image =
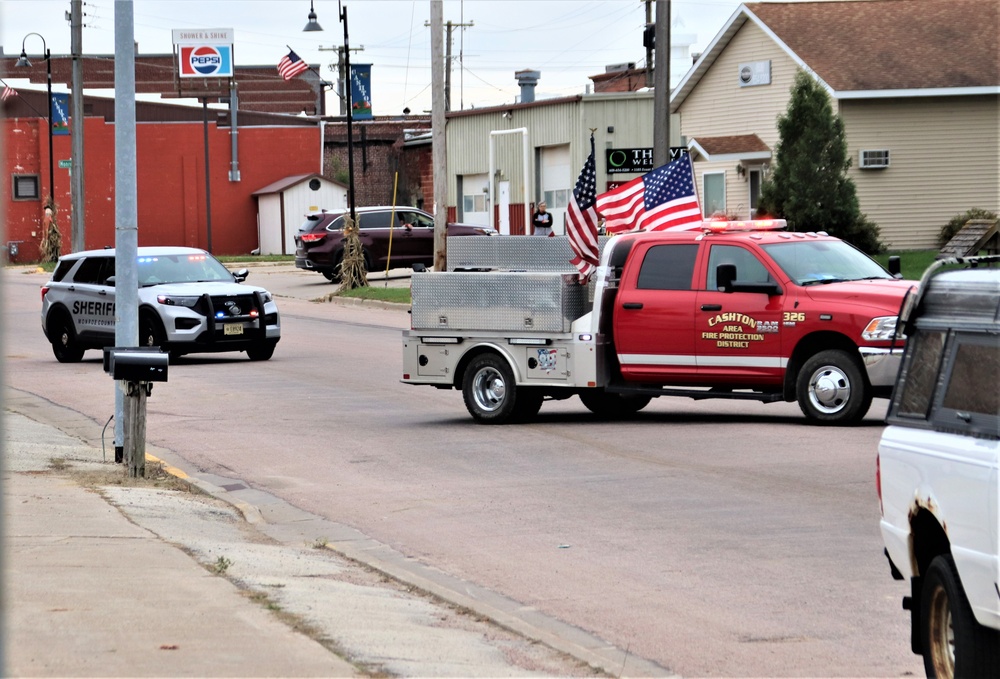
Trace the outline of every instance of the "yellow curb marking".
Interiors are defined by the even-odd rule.
[[[185,479],[189,478],[187,474],[178,468],[168,465],[158,458],[146,452],[146,459],[161,464],[164,471],[179,478]]]

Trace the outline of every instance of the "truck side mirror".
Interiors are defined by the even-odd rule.
[[[736,279],[737,271],[735,264],[719,264],[716,270],[716,285],[719,291],[728,293],[733,291],[733,283]]]
[[[241,283],[247,279],[249,272],[248,268],[243,268],[233,273],[234,278],[236,282]]]
[[[899,256],[890,256],[888,259],[888,272],[895,278],[901,278],[901,261]]]

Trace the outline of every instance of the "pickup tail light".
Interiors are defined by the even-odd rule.
[[[326,233],[308,233],[300,235],[300,238],[303,242],[308,243],[314,243],[320,241],[325,238]]]

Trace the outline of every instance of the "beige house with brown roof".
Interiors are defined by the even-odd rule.
[[[799,69],[809,72],[830,94],[835,111],[843,118],[852,166],[849,173],[856,186],[862,211],[881,226],[881,238],[893,249],[935,249],[939,228],[954,216],[974,207],[1000,211],[1000,4],[994,0],[849,0],[837,2],[766,2],[741,5],[673,92],[670,111],[680,115],[680,132],[691,153],[705,215],[718,210],[743,217],[751,215],[778,142],[777,117],[785,113],[794,76]]]

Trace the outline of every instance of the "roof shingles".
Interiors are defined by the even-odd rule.
[[[746,7],[829,85],[836,91],[858,91],[1000,86],[1000,52],[997,41],[1000,4],[993,0],[848,0],[837,2],[812,2],[748,3]]]

